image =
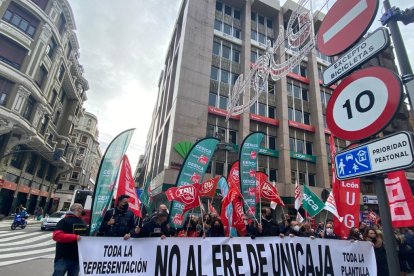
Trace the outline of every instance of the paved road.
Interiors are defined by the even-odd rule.
[[[53,259],[55,251],[55,243],[52,239],[52,232],[48,231],[41,231],[39,223],[36,225],[29,225],[26,229],[8,230],[0,230],[0,269],[2,272],[4,266],[18,265],[19,263],[42,258]],[[33,274],[31,272],[25,275]],[[7,276],[12,274],[3,274]]]

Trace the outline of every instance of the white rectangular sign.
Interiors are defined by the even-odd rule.
[[[389,36],[388,31],[385,27],[380,27],[375,31],[367,37],[352,48],[324,71],[323,74],[323,85],[328,86],[334,83],[340,79],[347,74],[348,74],[372,57],[380,52],[384,49],[389,45]]]
[[[368,242],[353,242],[345,240],[315,239],[296,237],[287,237],[281,238],[277,237],[257,237],[253,240],[249,237],[220,238],[166,238],[162,240],[158,238],[146,238],[123,240],[123,238],[97,237],[83,237],[78,243],[80,271],[80,275],[196,275],[200,276],[209,275],[350,275],[377,275],[375,256],[372,244]]]
[[[412,133],[406,132],[403,131],[359,146],[339,153],[335,157],[335,169],[337,177],[340,180],[353,178],[387,172],[399,170],[412,167],[414,163]]]

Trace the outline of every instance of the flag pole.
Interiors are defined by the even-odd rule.
[[[202,204],[200,196],[198,197],[200,204],[200,211],[202,219],[202,228],[204,236],[206,233],[205,234],[204,219],[204,215],[203,213],[204,205],[202,209],[201,207],[201,203]]]

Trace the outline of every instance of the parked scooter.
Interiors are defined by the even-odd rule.
[[[14,219],[11,226],[11,230],[15,230],[17,227],[21,227],[19,228],[24,229],[27,225],[27,220],[26,222],[27,214],[26,212],[20,212],[20,213],[15,215]]]

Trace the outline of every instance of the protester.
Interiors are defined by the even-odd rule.
[[[196,217],[192,216],[188,216],[186,220],[182,229],[178,233],[178,237],[199,237],[200,235],[200,234],[197,230],[198,219]]]
[[[81,240],[81,235],[87,235],[87,227],[85,223],[81,218],[84,213],[83,208],[81,204],[76,203],[71,206],[69,211],[64,218],[59,221],[53,234],[53,240],[56,241],[56,247],[54,265],[54,271],[53,276],[64,276],[67,271],[67,276],[77,276],[79,272],[78,250],[77,241]]]
[[[292,220],[291,219],[289,214],[284,214],[282,217],[282,221],[279,225],[279,227],[280,233],[285,234],[290,231],[290,224]]]
[[[397,246],[399,262],[400,266],[400,276],[406,276],[409,271],[410,273],[409,262],[411,247],[407,244],[405,240],[405,236],[401,233],[399,229],[396,229],[394,232],[395,237],[397,242]]]
[[[369,241],[373,243],[376,260],[377,272],[381,272],[381,276],[387,276],[389,275],[388,270],[388,266],[385,248],[383,243],[383,239],[378,235],[375,228],[371,227],[366,227],[365,231],[363,236],[365,241]]]
[[[414,231],[410,229],[406,229],[405,234],[405,240],[407,244],[411,249],[408,255],[409,255],[409,261],[408,263],[411,270],[414,270]]]
[[[362,235],[359,231],[359,228],[353,227],[351,227],[349,234],[347,239],[353,241],[361,241],[363,240],[363,236]]]
[[[225,237],[224,225],[223,224],[221,220],[217,218],[217,219],[214,220],[211,227],[207,233],[206,237]]]
[[[327,222],[325,227],[325,231],[324,231],[320,233],[319,237],[325,239],[340,239],[340,237],[339,237],[334,233],[333,228],[333,224]]]
[[[128,200],[130,196],[126,195],[119,196],[116,208],[111,209],[106,212],[103,221],[101,225],[100,230],[105,236],[114,237],[123,237],[125,240],[131,237],[135,231],[135,218],[133,212],[129,208]]]
[[[304,222],[300,227],[300,232],[299,236],[302,237],[308,237],[312,239],[316,238],[315,237],[315,232],[312,228],[309,222]]]
[[[261,224],[258,225],[258,228],[259,236],[277,236],[281,233],[280,232],[278,225],[273,221],[272,211],[270,208],[266,207],[262,209],[262,217]]]
[[[166,211],[162,211],[156,213],[149,222],[145,223],[141,229],[138,235],[139,238],[146,237],[161,237],[161,240],[165,238],[168,232],[168,229],[162,225],[168,220],[168,214]]]

